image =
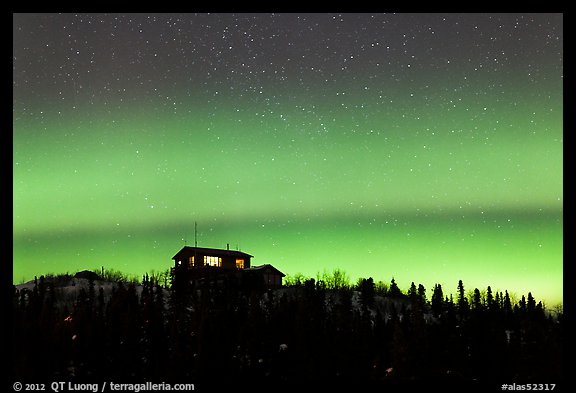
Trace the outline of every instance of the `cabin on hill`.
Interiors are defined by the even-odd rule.
[[[179,273],[185,274],[191,282],[199,284],[205,283],[220,284],[226,281],[235,280],[241,283],[249,283],[254,284],[268,288],[277,288],[282,286],[282,278],[286,275],[269,264],[251,267],[251,263],[252,255],[239,251],[227,249],[206,248],[185,246],[171,258],[174,260],[174,266],[171,270],[172,275]]]

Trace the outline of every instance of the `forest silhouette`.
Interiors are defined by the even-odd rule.
[[[389,285],[365,277],[351,285],[345,272],[337,269],[314,278],[297,275],[286,278],[283,288],[269,289],[258,282],[238,282],[232,277],[224,282],[192,283],[177,275],[145,275],[140,282],[119,277],[106,281],[96,271],[76,278],[70,275],[39,277],[32,286],[12,289],[13,325],[12,334],[14,379],[23,381],[74,380],[154,381],[194,382],[206,388],[218,385],[296,387],[312,384],[336,386],[364,383],[373,386],[399,386],[405,384],[492,384],[496,387],[505,382],[552,383],[561,381],[563,366],[562,353],[564,320],[561,310],[548,310],[529,293],[515,302],[507,292],[475,289],[466,293],[462,280],[455,287],[455,297],[438,283],[430,290],[414,283],[406,290],[400,290],[393,277]],[[71,282],[77,284],[73,295],[63,289]]]

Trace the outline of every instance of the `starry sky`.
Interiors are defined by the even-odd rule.
[[[442,284],[445,293],[455,293],[460,278],[467,289],[507,290],[519,296],[530,292],[550,306],[563,300],[563,14],[442,14],[218,13],[214,14],[13,14],[13,283],[21,283],[41,274],[110,268],[136,275],[167,270],[174,262],[170,259],[184,244],[194,245],[194,222],[197,226],[197,246],[238,249],[253,255],[252,265],[270,263],[288,275],[299,273],[309,276],[338,268],[347,272],[352,281],[366,276],[389,283],[393,276],[402,290],[414,282],[423,284],[430,293],[435,282]]]

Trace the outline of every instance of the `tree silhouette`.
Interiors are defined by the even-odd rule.
[[[392,277],[391,282],[388,292],[388,296],[392,298],[400,298],[404,296],[403,294],[396,283],[394,277],[393,279]]]
[[[478,288],[475,288],[473,293],[472,308],[473,310],[477,311],[481,311],[483,307],[482,304],[481,294]]]
[[[489,311],[494,311],[496,303],[497,306],[498,302],[495,303],[494,296],[493,297],[492,291],[490,286],[487,287],[486,298],[486,306]]]
[[[361,279],[360,284],[360,289],[359,287],[360,292],[361,300],[364,307],[371,307],[374,303],[375,289],[375,285],[371,276],[367,279]]]
[[[419,300],[421,303],[423,305],[427,303],[426,292],[426,291],[425,287],[421,284],[419,284],[418,287],[418,296]]]
[[[531,292],[528,292],[528,294],[526,306],[526,310],[529,315],[534,315],[536,308],[536,304],[535,300],[532,295]]]
[[[462,280],[459,280],[458,285],[458,302],[457,300],[458,311],[460,318],[464,318],[467,316],[469,308],[468,301],[465,295],[464,286]]]
[[[408,290],[407,294],[408,298],[412,301],[415,301],[418,295],[416,286],[414,282],[411,282],[410,288]]]

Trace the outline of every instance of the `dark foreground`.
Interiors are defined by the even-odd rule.
[[[273,391],[344,390],[372,389],[379,391],[413,388],[470,391],[559,390],[562,380],[563,315],[550,315],[530,296],[513,305],[506,294],[479,293],[453,301],[436,288],[429,302],[423,290],[402,292],[393,287],[385,293],[375,293],[371,279],[361,281],[357,287],[330,288],[311,279],[295,287],[272,290],[230,282],[200,287],[181,283],[165,289],[145,277],[141,286],[116,282],[108,294],[98,281],[90,280],[72,296],[53,282],[41,278],[32,289],[13,290],[12,371],[14,381],[25,383],[50,383],[54,381],[152,383],[193,383],[195,391],[248,388]]]

